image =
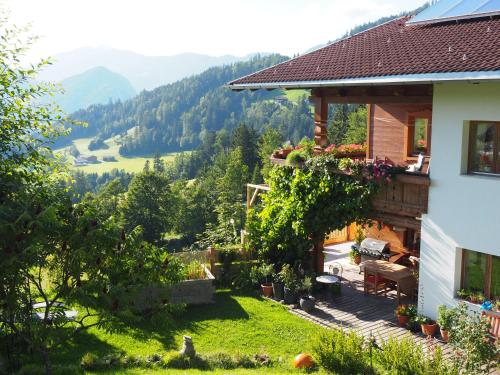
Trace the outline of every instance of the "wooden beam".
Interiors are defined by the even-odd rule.
[[[372,143],[373,143],[371,130],[372,118],[372,109],[373,105],[368,103],[366,107],[367,111],[367,132],[366,153],[366,159],[371,159],[371,155],[370,157],[372,147]]]
[[[314,125],[315,123],[314,136],[315,142],[317,146],[322,147],[326,146],[328,142],[327,137],[327,130],[328,108],[328,104],[324,97],[318,96],[312,96],[310,99],[314,106]]]
[[[397,104],[404,103],[427,104],[432,104],[432,97],[426,96],[393,96],[389,95],[379,96],[358,96],[327,96],[323,98],[328,102],[326,103],[353,104],[390,104],[392,103]]]

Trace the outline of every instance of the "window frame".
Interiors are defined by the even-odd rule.
[[[484,279],[485,279],[484,284],[483,290],[481,292],[484,294],[485,298],[490,299],[496,297],[491,295],[491,290],[493,259],[494,255],[483,253],[477,251],[466,249],[462,249],[461,275],[460,286],[461,289],[464,289],[465,279],[465,270],[466,264],[468,257],[468,252],[474,252],[482,254],[486,256],[485,272]]]
[[[473,175],[479,175],[500,176],[500,121],[484,120],[474,120],[469,122],[468,154],[467,167],[467,173]],[[492,164],[494,171],[490,172],[478,171],[473,170],[473,148],[474,128],[481,124],[492,124],[496,127],[495,134],[495,140],[496,140],[493,144],[493,155],[494,159]]]
[[[405,129],[405,157],[410,158],[414,158],[418,156],[421,151],[414,150],[415,124],[416,118],[423,118],[427,120],[427,127],[426,131],[427,143],[427,150],[424,154],[425,157],[431,157],[431,148],[432,126],[432,110],[425,110],[421,111],[407,112],[407,123]]]

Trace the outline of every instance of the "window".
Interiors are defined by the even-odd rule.
[[[462,274],[461,287],[466,290],[483,293],[486,298],[495,299],[500,299],[500,257],[496,256],[468,250],[463,250],[462,263]]]
[[[415,156],[421,153],[427,156],[430,156],[431,121],[431,111],[424,111],[422,112],[417,112],[409,113],[408,118],[407,147],[407,156]]]
[[[500,122],[488,122],[471,122],[470,128],[469,145],[469,173],[477,173],[500,174]]]

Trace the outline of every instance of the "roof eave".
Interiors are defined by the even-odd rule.
[[[254,90],[265,89],[269,90],[276,89],[309,89],[321,87],[363,86],[395,85],[396,84],[400,85],[411,84],[429,84],[445,82],[469,82],[492,81],[500,81],[500,70],[496,71],[455,72],[441,73],[430,73],[372,77],[354,78],[333,80],[311,81],[270,82],[258,83],[243,83],[239,84],[235,83],[225,85],[232,90]]]

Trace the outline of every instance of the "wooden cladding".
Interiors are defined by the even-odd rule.
[[[425,103],[432,104],[432,99],[433,89],[432,85],[403,85],[399,86],[357,86],[326,88],[318,88],[312,90],[312,96],[317,97],[323,97],[329,103],[367,104],[400,103]]]
[[[427,176],[407,175],[399,175],[390,183],[382,185],[379,192],[373,201],[374,217],[387,220],[389,215],[396,215],[399,217],[406,217],[405,223],[409,220],[413,221],[416,218],[427,212],[428,206],[428,196],[430,180]]]

